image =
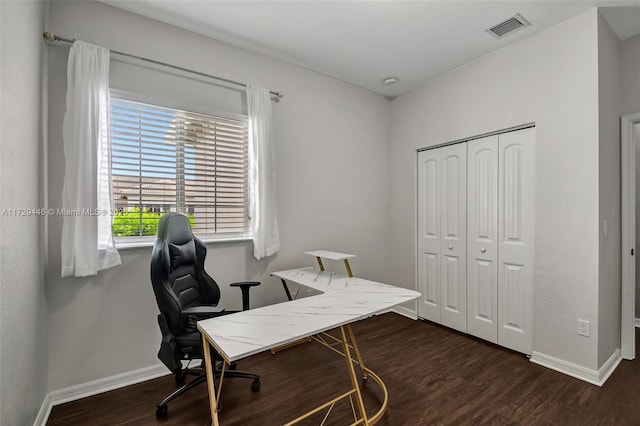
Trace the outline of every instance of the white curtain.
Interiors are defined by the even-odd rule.
[[[66,110],[64,118],[63,131],[65,162],[65,174],[62,198],[62,205],[64,212],[61,249],[62,276],[88,276],[121,263],[112,234],[113,205],[109,129],[109,50],[77,40],[71,47],[68,60]]]
[[[271,96],[267,89],[248,85],[246,89],[249,118],[249,164],[250,212],[253,235],[254,255],[256,259],[270,256],[278,251],[280,246],[276,208],[275,187],[276,183],[275,164],[275,153],[271,133],[272,125]]]

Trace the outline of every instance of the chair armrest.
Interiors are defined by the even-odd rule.
[[[203,305],[205,306],[198,306],[190,307],[186,308],[181,311],[181,315],[186,316],[193,316],[199,319],[204,319],[222,315],[224,314],[225,308],[221,307]]]
[[[260,282],[237,282],[229,284],[232,287],[250,287],[257,286],[261,284]]]
[[[260,285],[260,282],[237,282],[229,284],[232,287],[240,287],[242,294],[242,310],[244,311],[250,309],[249,295],[249,291],[251,287]]]

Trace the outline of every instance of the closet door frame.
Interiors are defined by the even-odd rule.
[[[636,173],[640,172],[636,168],[636,141],[634,137],[634,126],[640,126],[640,112],[628,114],[621,117],[621,184],[622,188],[621,201],[622,230],[621,247],[622,260],[621,319],[621,355],[623,359],[632,360],[636,358],[635,343],[636,311],[636,263],[635,256],[637,256],[636,249]]]

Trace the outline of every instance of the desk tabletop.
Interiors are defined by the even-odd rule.
[[[205,320],[198,322],[198,328],[226,360],[230,362],[306,337],[363,319],[370,316],[387,310],[399,304],[418,298],[421,293],[403,288],[355,277],[350,277],[328,271],[321,271],[315,268],[300,268],[291,270],[275,272],[270,275],[324,292],[321,294]]]

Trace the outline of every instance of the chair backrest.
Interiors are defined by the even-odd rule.
[[[192,233],[188,217],[179,213],[168,213],[159,220],[156,239],[151,256],[151,281],[160,312],[165,318],[169,327],[174,334],[181,334],[186,329],[186,321],[181,314],[182,308],[204,305],[216,305],[220,298],[220,290],[216,283],[204,270],[204,263],[207,250],[205,245]]]

